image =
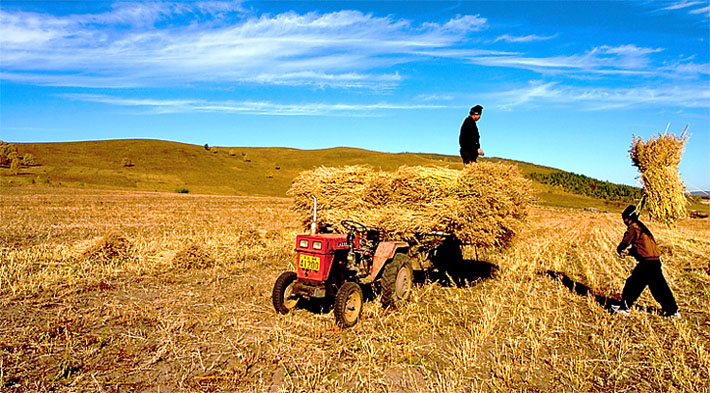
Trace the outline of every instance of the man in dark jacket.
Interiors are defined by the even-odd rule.
[[[618,246],[616,251],[620,255],[630,246],[629,255],[635,257],[638,263],[627,280],[623,290],[621,304],[612,306],[614,312],[628,315],[630,308],[640,295],[647,285],[654,299],[660,303],[664,316],[681,317],[675,299],[662,272],[660,257],[660,251],[651,232],[638,218],[635,206],[630,205],[622,213],[622,217],[627,229],[621,242]]]
[[[484,155],[480,147],[480,137],[476,122],[480,119],[483,107],[478,104],[470,109],[469,116],[464,121],[461,127],[459,139],[460,147],[460,152],[464,165],[471,163],[476,161],[479,155]]]

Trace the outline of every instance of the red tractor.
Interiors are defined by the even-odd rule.
[[[381,231],[366,227],[364,224],[350,220],[344,220],[340,223],[347,233],[316,233],[314,224],[310,234],[301,234],[296,236],[297,270],[282,273],[276,280],[272,294],[273,305],[277,312],[284,314],[295,308],[300,300],[320,300],[332,306],[337,325],[344,328],[351,327],[358,322],[362,310],[363,300],[363,287],[380,290],[382,302],[385,307],[395,307],[409,298],[413,280],[413,268],[409,255],[409,243],[401,241],[384,241]]]

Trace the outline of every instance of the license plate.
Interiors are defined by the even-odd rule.
[[[303,254],[299,256],[299,268],[304,269],[316,271],[320,270],[320,257],[311,256]]]

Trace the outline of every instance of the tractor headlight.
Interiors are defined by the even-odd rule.
[[[312,244],[312,248],[315,250],[321,250],[322,248],[322,242],[320,241],[314,241]]]
[[[298,244],[300,248],[307,248],[308,246],[308,240],[306,239],[301,239]]]

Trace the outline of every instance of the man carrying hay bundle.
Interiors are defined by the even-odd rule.
[[[459,139],[460,147],[460,152],[464,165],[466,165],[472,162],[476,162],[479,155],[482,156],[484,155],[483,151],[480,147],[480,134],[476,122],[480,119],[483,107],[478,104],[470,109],[469,116],[464,121],[461,127]]]
[[[622,218],[627,227],[623,239],[617,248],[617,252],[620,256],[631,245],[629,254],[635,257],[638,263],[626,281],[622,295],[621,304],[612,306],[612,311],[624,315],[629,315],[631,307],[641,294],[647,285],[654,299],[659,302],[662,307],[662,315],[679,318],[678,307],[672,292],[662,272],[660,257],[660,251],[651,232],[638,218],[639,214],[635,206],[630,205],[622,213]]]

